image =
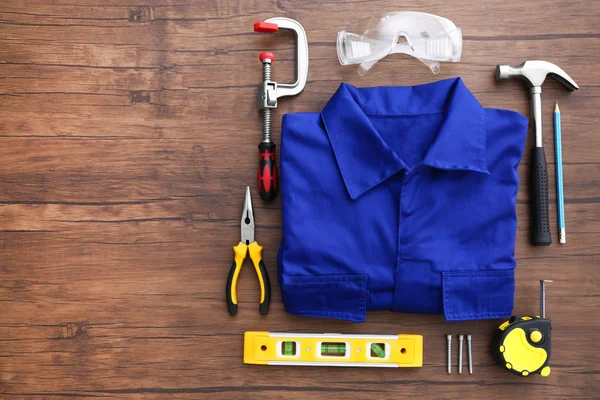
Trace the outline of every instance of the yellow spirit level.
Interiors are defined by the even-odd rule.
[[[419,335],[369,335],[329,333],[323,334],[283,333],[250,331],[244,333],[244,364],[318,366],[370,367],[421,367],[423,355],[423,337]]]

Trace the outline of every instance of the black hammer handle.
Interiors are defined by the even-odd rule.
[[[531,192],[532,216],[532,231],[531,238],[533,246],[547,246],[551,244],[551,237],[549,221],[548,200],[548,180],[546,160],[543,147],[533,147],[531,155],[531,178],[530,182]]]

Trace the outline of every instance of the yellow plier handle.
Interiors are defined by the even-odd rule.
[[[237,286],[237,281],[245,258],[248,252],[255,268],[259,281],[261,293],[259,310],[261,315],[267,315],[271,297],[271,289],[269,279],[264,262],[262,260],[262,253],[263,247],[256,242],[247,245],[241,242],[233,247],[234,253],[234,261],[231,267],[227,281],[226,292],[226,296],[229,312],[233,316],[237,314],[237,296],[236,292]]]

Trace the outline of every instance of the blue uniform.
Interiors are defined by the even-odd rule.
[[[283,236],[278,255],[278,276],[286,311],[294,315],[332,318],[360,322],[365,320],[366,311],[387,309],[398,312],[444,314],[447,320],[505,318],[511,315],[514,299],[514,253],[516,226],[517,167],[522,157],[528,126],[526,117],[512,111],[483,108],[458,77],[420,86],[359,88],[343,83],[321,112],[288,114],[283,117],[281,147],[281,190],[283,213]]]

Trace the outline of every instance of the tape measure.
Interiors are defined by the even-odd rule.
[[[423,355],[423,337],[419,335],[368,335],[327,333],[323,334],[283,333],[249,331],[244,334],[244,364],[281,365],[313,366],[368,367],[421,367]]]
[[[539,374],[544,377],[549,375],[551,370],[549,364],[551,352],[551,320],[545,317],[545,283],[553,281],[540,280],[540,316],[525,316],[519,317],[513,316],[496,330],[493,340],[493,353],[498,363],[517,375],[524,376]]]

